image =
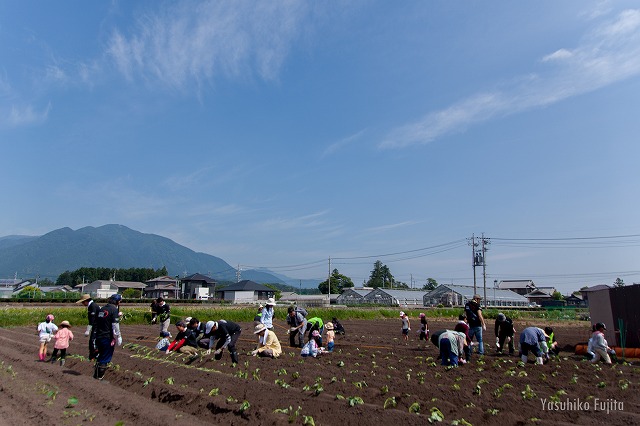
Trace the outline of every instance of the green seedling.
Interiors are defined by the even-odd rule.
[[[351,407],[355,407],[353,406],[364,404],[364,402],[362,398],[355,396],[353,397],[349,397],[348,400],[348,405]]]
[[[390,408],[394,408],[398,405],[397,404],[395,397],[390,397],[386,399],[383,406],[384,409]]]

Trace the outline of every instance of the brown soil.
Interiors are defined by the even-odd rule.
[[[276,327],[285,353],[278,359],[259,359],[247,355],[255,343],[251,324],[244,324],[239,346],[241,355],[240,364],[234,368],[227,353],[220,362],[206,356],[190,364],[179,356],[166,356],[154,349],[156,326],[122,326],[125,347],[117,348],[113,366],[102,383],[92,378],[92,365],[85,357],[87,340],[78,326],[64,367],[37,361],[37,340],[32,327],[0,328],[0,424],[23,425],[43,424],[66,425],[89,423],[97,425],[158,425],[185,421],[192,425],[218,423],[287,425],[313,421],[319,425],[352,425],[371,424],[426,425],[434,406],[444,415],[444,424],[463,419],[472,424],[542,424],[617,425],[640,424],[640,367],[634,365],[594,366],[568,351],[544,366],[529,365],[518,367],[519,358],[494,356],[494,347],[486,349],[488,355],[481,362],[476,355],[471,364],[447,370],[436,362],[437,350],[431,343],[420,342],[412,330],[408,344],[401,339],[399,320],[343,321],[348,334],[337,337],[335,353],[312,359],[301,359],[298,350],[285,347],[288,342],[283,322],[277,322]],[[561,343],[570,351],[574,344],[586,342],[590,331],[581,323],[552,324]],[[543,410],[541,398],[551,404],[554,394],[562,402],[573,402],[573,410]],[[454,321],[430,321],[431,331],[453,326]],[[602,402],[616,402],[608,414]],[[522,396],[528,384],[534,395]],[[419,414],[409,412],[412,405],[419,408]],[[495,338],[487,337],[488,344],[495,344]],[[277,408],[290,413],[274,412]],[[528,325],[519,323],[518,330]]]

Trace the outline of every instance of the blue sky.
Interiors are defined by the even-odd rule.
[[[567,292],[589,284],[611,283],[619,276],[627,283],[640,282],[639,202],[640,10],[634,1],[336,2],[210,2],[206,1],[68,2],[0,1],[0,192],[3,208],[0,235],[39,235],[65,226],[73,229],[115,223],[143,232],[162,235],[195,250],[212,254],[242,268],[265,267],[294,278],[325,278],[331,265],[359,284],[368,277],[376,259],[384,262],[398,280],[421,286],[429,276],[442,283],[473,284],[469,237],[482,233],[492,241],[487,256],[487,280],[526,279]]]

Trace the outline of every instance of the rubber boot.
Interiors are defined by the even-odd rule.
[[[541,357],[536,357],[536,364],[541,365],[543,364],[543,358]]]
[[[99,364],[97,366],[97,378],[98,380],[102,380],[104,377],[107,370],[107,365],[103,365]]]
[[[98,372],[99,366],[97,361],[94,366],[94,373],[93,377],[94,379],[98,379]]]
[[[521,359],[523,363],[524,362],[526,364],[528,360],[528,357],[525,355],[521,355]]]
[[[231,352],[230,354],[232,361],[232,363],[238,364],[238,353],[236,352]]]
[[[41,361],[45,361],[45,354],[39,353],[39,360]]]
[[[53,363],[52,364],[56,362],[57,358],[58,357],[53,357],[53,355],[49,361],[49,362]]]
[[[65,365],[65,359],[63,358],[61,359],[60,360],[60,365],[61,367]]]

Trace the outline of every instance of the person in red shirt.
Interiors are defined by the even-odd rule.
[[[466,339],[467,345],[464,346],[464,351],[465,361],[469,362],[471,355],[471,340],[469,336],[469,327],[465,314],[459,315],[459,320],[454,329],[454,331],[460,332],[464,334]]]

